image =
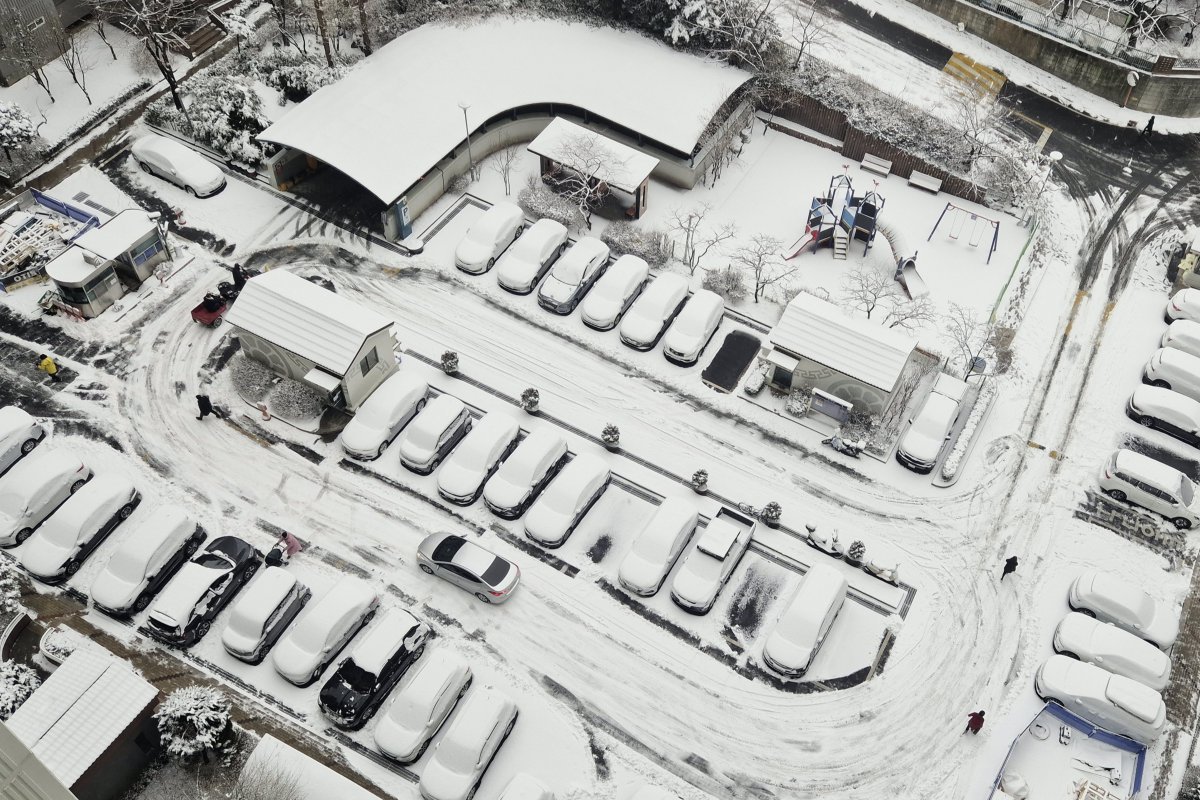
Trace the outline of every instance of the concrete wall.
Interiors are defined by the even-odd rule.
[[[913,4],[949,21],[962,24],[965,30],[1076,86],[1118,104],[1123,102],[1129,89],[1126,76],[1132,71],[1138,74],[1139,79],[1129,98],[1128,107],[1143,112],[1185,117],[1200,117],[1200,75],[1156,74],[1099,56],[1026,27],[1013,20],[960,0],[908,0]]]

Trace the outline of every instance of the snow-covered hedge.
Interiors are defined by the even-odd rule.
[[[660,267],[670,258],[671,246],[668,236],[663,231],[651,228],[649,229],[628,221],[618,221],[608,226],[601,234],[600,239],[608,245],[615,255],[630,254],[641,258],[653,267]]]
[[[807,414],[812,393],[811,387],[797,387],[792,390],[785,401],[785,410],[790,414],[798,417]]]
[[[518,194],[518,204],[529,215],[536,218],[547,218],[558,222],[569,229],[581,222],[580,210],[572,203],[551,191],[535,178]]]
[[[231,378],[237,392],[247,401],[257,403],[267,396],[276,379],[276,375],[262,363],[239,353],[233,360],[230,366]]]
[[[147,108],[145,119],[150,124],[173,129],[239,163],[254,168],[265,158],[263,148],[253,137],[264,130],[270,122],[263,112],[262,101],[247,76],[210,72],[196,76],[184,84],[186,116],[175,107],[169,94],[165,94]]]
[[[27,665],[10,660],[0,662],[0,720],[8,720],[16,711],[40,685],[40,680],[36,672]]]
[[[301,102],[319,89],[340,79],[342,69],[330,69],[323,63],[294,49],[285,48],[271,51],[262,57],[257,66],[263,82],[282,93],[287,100],[294,102]]]
[[[764,387],[766,382],[768,370],[768,365],[761,362],[753,368],[743,387],[746,394],[753,396],[758,395]]]
[[[747,294],[744,273],[732,264],[720,269],[706,271],[702,283],[702,288],[716,293],[727,301],[735,301],[745,298]]]
[[[310,419],[321,414],[324,408],[324,398],[312,388],[294,379],[282,378],[271,393],[268,402],[273,413],[288,418],[298,420]]]
[[[987,382],[981,389],[953,448],[943,464],[941,471],[942,479],[949,480],[954,478],[969,447],[976,433],[977,428],[990,405],[996,392],[996,385],[992,382]]]
[[[170,692],[154,713],[163,746],[171,756],[186,760],[220,749],[230,739],[232,728],[230,703],[225,694],[215,688],[204,686],[189,686]]]
[[[55,663],[60,664],[76,650],[82,639],[82,635],[68,627],[60,625],[46,631],[40,639],[39,648],[44,656]]]

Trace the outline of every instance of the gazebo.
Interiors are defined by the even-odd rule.
[[[544,180],[551,181],[564,170],[573,172],[592,186],[600,188],[598,194],[605,195],[614,190],[631,198],[631,204],[620,203],[625,209],[626,216],[637,220],[645,210],[649,176],[658,164],[659,159],[557,116],[531,143],[526,149],[540,158],[540,172]]]

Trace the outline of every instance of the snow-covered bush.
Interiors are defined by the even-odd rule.
[[[620,437],[620,432],[618,426],[610,423],[605,425],[602,431],[601,436],[602,441],[606,447],[615,447],[619,445]]]
[[[297,420],[312,419],[323,412],[325,398],[309,386],[293,379],[283,377],[271,393],[268,401],[273,413],[286,418]]]
[[[760,363],[753,368],[745,382],[743,388],[746,394],[753,396],[758,395],[764,387],[767,379],[768,367],[765,363]]]
[[[646,228],[638,224],[627,221],[619,221],[611,224],[600,234],[600,239],[608,245],[613,253],[617,255],[629,254],[641,258],[652,267],[659,267],[665,264],[671,255],[671,246],[669,237],[664,231],[652,228]]]
[[[539,410],[540,396],[538,390],[534,388],[527,388],[522,393],[520,400],[521,407],[528,413],[533,414]]]
[[[55,663],[60,664],[76,650],[80,643],[82,638],[81,634],[70,628],[60,625],[46,630],[39,642],[39,649],[46,658]]]
[[[0,102],[0,147],[3,151],[6,159],[12,159],[12,150],[17,150],[32,142],[36,136],[36,130],[29,116],[17,104]]]
[[[778,502],[774,501],[769,501],[760,512],[760,519],[766,524],[771,527],[777,526],[781,520],[782,508]]]
[[[459,371],[459,355],[454,351],[447,350],[441,355],[441,366],[445,374],[453,376]]]
[[[569,229],[583,222],[578,208],[569,201],[545,187],[536,177],[531,177],[527,185],[518,195],[518,204],[531,217],[553,219]]]
[[[861,564],[865,558],[866,546],[862,540],[854,540],[848,548],[846,555],[846,560],[850,562]]]
[[[5,615],[22,612],[21,598],[22,594],[21,587],[22,578],[15,561],[8,557],[0,556],[0,615]]]
[[[322,62],[293,48],[283,48],[273,50],[263,55],[258,64],[259,73],[264,83],[279,91],[290,102],[301,102],[319,89],[334,82],[341,77],[342,69],[336,68],[331,70]]]
[[[188,686],[171,692],[158,707],[154,714],[162,742],[169,755],[187,761],[200,756],[207,760],[208,752],[219,751],[229,741],[232,733],[231,705],[225,694],[215,688],[204,686]]]
[[[812,392],[811,387],[803,386],[792,388],[785,402],[785,409],[787,413],[798,417],[806,415],[809,409]]]
[[[40,685],[41,681],[36,672],[28,665],[9,660],[0,662],[0,720],[8,720],[16,711]]]
[[[260,362],[243,354],[239,354],[233,360],[230,366],[231,379],[236,390],[245,400],[254,403],[260,402],[268,393],[276,380],[276,376],[270,369]]]
[[[992,402],[996,389],[995,383],[989,382],[983,385],[978,394],[967,419],[950,453],[945,460],[941,469],[942,478],[946,480],[952,480],[957,473],[977,431],[979,425]]]
[[[697,469],[694,473],[691,479],[690,483],[694,491],[701,493],[707,492],[708,487],[708,480],[709,476],[707,470],[701,469]]]
[[[716,293],[727,301],[735,301],[743,299],[747,293],[745,282],[745,277],[742,271],[733,265],[728,265],[723,268],[706,272],[702,281],[702,288]]]
[[[265,156],[262,147],[253,137],[264,130],[269,122],[263,111],[261,99],[248,77],[210,71],[185,83],[187,116],[175,108],[169,95],[165,95],[147,107],[146,119],[150,124],[171,128],[215,150],[236,162],[252,167],[259,165]]]

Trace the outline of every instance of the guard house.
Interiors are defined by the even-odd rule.
[[[540,158],[540,173],[548,184],[565,170],[572,172],[594,185],[599,185],[603,204],[616,213],[605,214],[603,208],[597,210],[605,216],[621,215],[636,220],[645,212],[649,175],[659,163],[659,159],[557,116],[531,143],[526,149]]]
[[[834,305],[803,291],[793,299],[767,338],[771,348],[767,356],[769,384],[780,391],[789,391],[794,387],[807,386],[824,391],[868,413],[879,414],[886,409],[917,344],[915,339],[897,330],[883,327],[869,320],[849,317]]]
[[[395,354],[397,343],[391,331],[393,320],[283,269],[273,269],[249,280],[224,320],[237,329],[243,352],[280,375],[301,381],[325,396],[330,406],[355,411],[385,379],[397,370]]]
[[[156,265],[167,257],[165,241],[156,219],[142,209],[126,209],[99,226],[88,230],[76,239],[73,244],[47,264],[46,273],[56,286],[62,303],[76,310],[86,319],[97,316],[123,296],[127,287],[137,287],[152,275]]]
[[[74,651],[4,724],[0,744],[0,797],[93,800],[113,800],[127,790],[158,747],[158,733],[152,716],[160,693],[128,664],[102,649],[90,646]]]

